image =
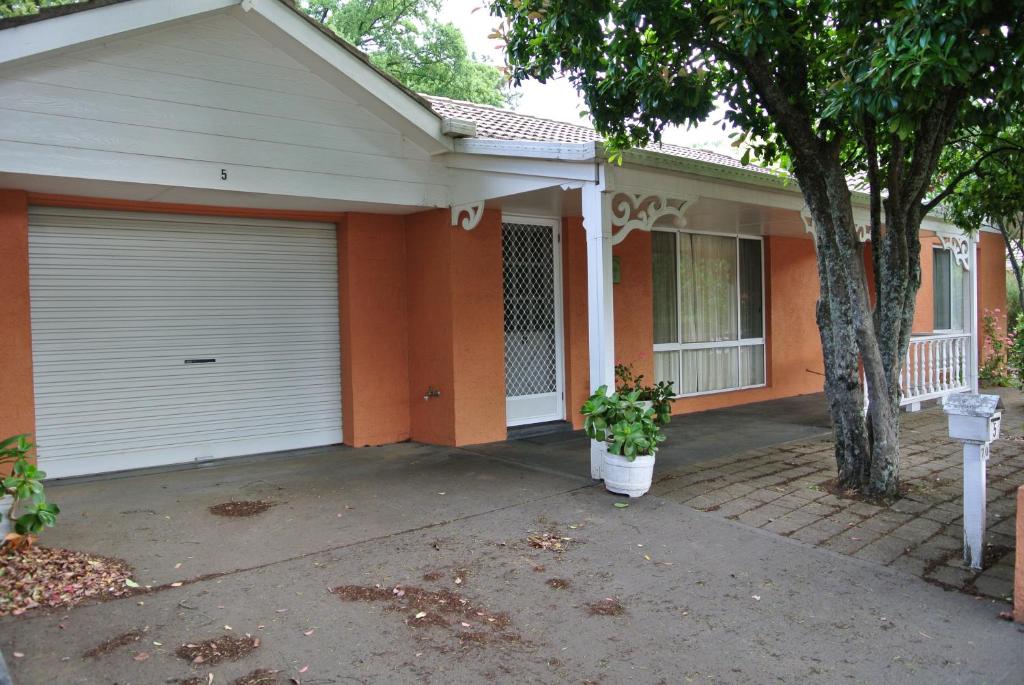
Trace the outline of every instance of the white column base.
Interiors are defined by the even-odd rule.
[[[605,457],[607,453],[607,443],[600,441],[596,441],[592,440],[590,446],[591,472],[592,480],[603,480],[603,468]]]
[[[963,485],[964,507],[963,521],[964,537],[963,559],[972,569],[982,570],[986,521],[986,464],[989,452],[989,444],[963,443],[964,459],[963,464],[964,478]]]

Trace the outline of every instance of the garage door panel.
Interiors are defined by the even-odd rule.
[[[337,250],[334,226],[322,224],[33,208],[29,216],[34,370],[37,401],[37,440],[41,465],[53,477],[337,443],[341,440],[340,360],[337,289]],[[209,364],[186,364],[185,359],[216,359]]]

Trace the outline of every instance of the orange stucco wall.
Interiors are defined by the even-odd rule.
[[[1005,334],[1007,306],[1006,277],[1006,255],[1005,244],[1001,235],[993,233],[982,232],[980,236],[978,251],[978,267],[979,271],[978,292],[978,315],[979,353],[984,355],[984,330],[982,326],[982,319],[986,311],[999,312],[996,319],[1000,333]]]
[[[581,217],[567,217],[562,221],[563,308],[565,391],[566,404],[565,415],[575,428],[582,428],[583,420],[579,413],[579,408],[589,394],[589,382],[587,266],[585,232]]]
[[[452,255],[449,282],[452,291],[453,349],[455,392],[455,444],[462,445],[505,440],[506,434],[503,274],[501,213],[496,210],[487,210],[476,229],[469,231],[451,228],[449,212],[441,211],[441,229],[447,231],[452,240]]]
[[[934,329],[934,247],[940,245],[940,241],[933,233],[921,231],[920,250],[921,284],[916,297],[912,334],[924,334],[931,333]]]
[[[766,333],[767,387],[713,394],[675,401],[674,413],[684,413],[821,391],[823,382],[823,365],[815,316],[815,307],[818,293],[816,263],[813,243],[808,239],[770,237],[765,240]],[[620,261],[621,281],[613,286],[617,362],[632,364],[635,372],[645,374],[648,381],[653,379],[653,315],[652,304],[651,243],[649,234],[634,232],[612,252]],[[579,408],[589,393],[587,342],[587,285],[585,236],[580,218],[569,218],[563,221],[563,286],[565,294],[565,322],[567,386],[567,414],[577,428],[582,425]]]
[[[438,444],[461,445],[502,440],[506,436],[505,415],[502,259],[500,213],[488,209],[476,230],[464,231],[452,227],[449,213],[439,210],[407,216],[407,267],[411,436],[416,440]],[[439,397],[423,400],[429,386],[442,391]]]
[[[402,217],[359,214],[348,214],[338,226],[339,301],[342,360],[342,397],[344,437],[346,444],[360,446],[398,442],[410,438],[410,408],[408,362],[405,225]]]
[[[345,443],[358,446],[413,439],[435,444],[462,445],[505,439],[505,417],[501,215],[489,209],[475,231],[452,228],[448,211],[435,210],[402,217],[353,213],[346,216],[238,210],[238,215],[335,221],[339,240],[339,292]],[[820,391],[823,369],[814,312],[817,297],[815,256],[812,241],[802,238],[765,238],[767,387],[679,400],[674,411],[682,413]],[[34,431],[27,241],[27,206],[32,203],[143,211],[233,214],[233,209],[32,195],[17,191],[0,191],[0,251],[6,262],[0,273],[0,320],[5,325],[0,344],[0,435]],[[637,231],[614,249],[622,280],[614,285],[616,362],[632,363],[636,372],[653,377],[653,337],[650,235]],[[564,218],[562,242],[566,417],[580,427],[578,410],[590,390],[588,376],[587,281],[585,234],[580,217]],[[979,309],[1005,309],[1004,248],[999,235],[985,234],[981,237]],[[922,283],[914,331],[931,331],[931,235],[922,238]],[[440,397],[422,399],[429,386],[440,390]]]
[[[27,195],[18,191],[0,190],[0,253],[3,259],[0,268],[0,366],[0,439],[18,434],[35,432],[35,423],[29,285]]]

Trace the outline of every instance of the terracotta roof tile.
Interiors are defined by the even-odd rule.
[[[440,116],[464,119],[475,122],[477,126],[477,137],[486,139],[517,140],[539,142],[582,143],[599,142],[603,139],[592,127],[522,114],[511,110],[435,96],[424,96]],[[744,165],[738,160],[724,154],[667,143],[653,143],[646,146],[646,150],[717,165],[738,168],[770,174],[775,172],[750,164]]]

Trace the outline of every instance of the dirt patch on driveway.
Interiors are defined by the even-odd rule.
[[[567,579],[559,578],[551,578],[546,581],[546,585],[553,589],[560,590],[568,589],[571,585],[571,581]]]
[[[232,501],[226,502],[209,507],[210,513],[220,516],[229,517],[248,517],[257,515],[263,513],[271,508],[274,503],[260,500],[252,501]]]
[[[593,616],[619,616],[625,613],[625,609],[617,599],[611,598],[606,598],[600,601],[588,604],[587,607],[588,613]]]
[[[539,549],[555,552],[560,552],[564,551],[572,540],[572,538],[564,536],[556,531],[551,530],[529,535],[527,539],[529,546]]]
[[[220,637],[209,639],[201,642],[187,643],[180,646],[175,652],[178,657],[194,664],[202,664],[211,665],[226,661],[235,661],[246,656],[259,647],[259,638],[239,637],[225,635]]]
[[[329,591],[344,601],[387,602],[387,611],[405,614],[405,624],[412,628],[441,627],[454,631],[457,637],[464,642],[481,643],[495,640],[517,641],[519,636],[505,631],[511,624],[511,617],[505,612],[492,612],[485,607],[471,602],[459,593],[447,590],[431,590],[419,587],[397,585],[393,587],[344,585],[333,588]]]
[[[276,671],[261,668],[244,675],[237,679],[232,681],[230,685],[276,685],[279,681]]]
[[[141,640],[144,634],[145,630],[133,630],[119,635],[104,642],[83,653],[83,658],[96,658],[110,653],[120,648]]]

